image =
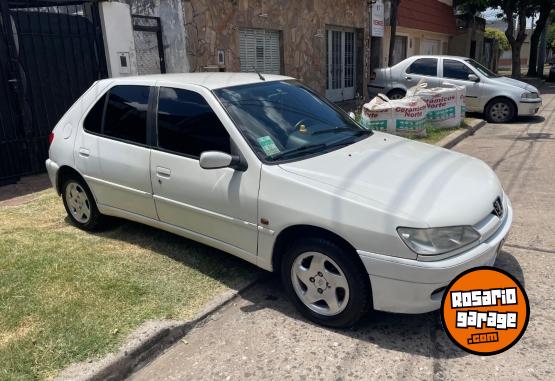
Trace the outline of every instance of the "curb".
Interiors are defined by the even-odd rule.
[[[110,354],[101,359],[74,364],[63,370],[54,380],[61,381],[107,381],[124,379],[145,365],[183,337],[194,328],[235,299],[238,295],[252,287],[260,280],[262,276],[258,276],[253,280],[249,281],[242,285],[236,290],[230,290],[216,297],[211,301],[193,319],[186,321],[147,321],[129,335],[126,341],[116,353]]]
[[[449,135],[437,143],[438,146],[448,149],[451,149],[468,137],[474,135],[474,133],[487,124],[486,121],[477,119],[471,119],[470,125],[462,131],[457,131]]]

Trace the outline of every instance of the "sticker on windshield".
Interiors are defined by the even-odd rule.
[[[267,136],[262,137],[257,139],[258,143],[261,147],[266,155],[271,156],[275,155],[281,152],[277,146],[275,144],[271,137]]]

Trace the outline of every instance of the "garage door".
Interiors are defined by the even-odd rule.
[[[242,28],[240,31],[240,50],[241,72],[253,72],[255,69],[261,73],[276,74],[280,74],[281,61],[280,48],[280,35],[279,31],[262,29],[248,28]]]

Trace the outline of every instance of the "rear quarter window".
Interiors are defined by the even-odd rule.
[[[83,126],[86,131],[101,134],[102,120],[106,98],[106,95],[103,95],[96,103],[89,112],[85,118],[84,123],[83,121]]]

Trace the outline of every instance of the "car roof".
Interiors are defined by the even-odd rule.
[[[414,55],[416,56],[411,56],[410,59],[421,58],[439,58],[467,60],[471,58],[459,56],[445,55]]]
[[[185,73],[161,74],[138,76],[133,76],[110,78],[105,80],[113,83],[124,82],[127,84],[135,82],[138,84],[146,82],[159,81],[168,84],[180,85],[189,84],[201,86],[211,90],[228,87],[273,81],[290,80],[295,79],[291,77],[271,74],[262,74],[266,81],[261,80],[257,73],[210,72],[201,72],[199,73]]]

